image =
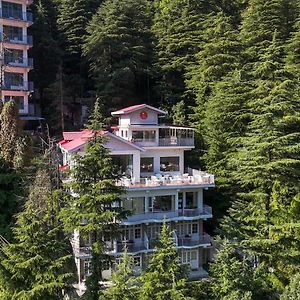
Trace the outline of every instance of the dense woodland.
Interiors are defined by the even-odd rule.
[[[95,236],[93,274],[89,283],[86,299],[145,299],[260,300],[265,299],[300,300],[300,35],[300,2],[294,0],[34,0],[32,7],[36,20],[31,29],[34,39],[32,54],[35,63],[32,75],[36,87],[35,100],[40,106],[52,134],[59,135],[62,129],[77,129],[84,125],[76,122],[74,115],[82,104],[92,107],[96,98],[100,99],[90,120],[89,127],[96,130],[113,121],[108,118],[112,110],[143,102],[169,111],[169,122],[194,126],[197,130],[196,150],[186,159],[188,165],[206,170],[216,175],[216,190],[205,195],[214,211],[214,219],[210,225],[217,249],[214,261],[207,267],[211,277],[204,281],[189,283],[186,279],[186,271],[180,268],[177,255],[166,226],[148,269],[137,278],[132,277],[132,261],[127,253],[113,278],[114,285],[105,291],[97,283],[104,251],[100,236]],[[68,234],[77,227],[82,214],[90,216],[90,225],[82,229],[85,234],[108,233],[105,225],[112,218],[124,217],[124,211],[103,210],[104,192],[112,196],[108,199],[120,199],[123,190],[113,188],[113,180],[117,178],[102,140],[94,138],[87,150],[87,157],[78,161],[74,175],[79,198],[72,200],[59,180],[54,141],[48,136],[29,137],[22,131],[15,103],[6,103],[0,111],[0,299],[63,299],[63,293],[71,293],[71,283],[76,281]],[[85,174],[86,166],[101,166]],[[68,111],[62,119],[62,107],[67,107]],[[117,232],[117,227],[108,234]]]

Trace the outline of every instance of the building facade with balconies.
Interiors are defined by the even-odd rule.
[[[32,36],[28,35],[28,27],[32,25],[33,22],[32,13],[28,11],[28,6],[33,2],[29,0],[10,0],[6,1],[0,1],[0,47],[1,72],[0,76],[1,86],[1,96],[3,103],[12,100],[18,104],[20,114],[25,115],[29,114],[29,106],[28,101],[29,95],[33,90],[33,83],[29,81],[28,76],[29,71],[33,68],[33,60],[28,57],[28,51],[32,46]]]
[[[160,234],[164,221],[168,224],[173,232],[173,238],[182,262],[190,267],[190,278],[198,278],[207,275],[202,266],[209,260],[211,253],[211,238],[205,231],[205,220],[212,218],[212,208],[204,204],[204,190],[214,186],[214,176],[201,171],[185,167],[184,162],[184,153],[194,148],[194,129],[187,127],[168,126],[159,124],[159,116],[167,113],[148,105],[143,104],[125,108],[111,114],[119,119],[119,125],[113,127],[113,132],[104,132],[107,138],[106,147],[110,149],[110,153],[115,164],[119,166],[122,177],[118,183],[126,188],[126,194],[123,203],[125,209],[133,213],[121,222],[122,231],[119,239],[107,242],[107,251],[117,263],[125,248],[134,256],[135,272],[139,273],[146,266],[147,257],[153,253],[155,246],[155,242]],[[65,132],[63,141],[58,143],[63,155],[62,170],[73,165],[72,156],[76,153],[84,155],[84,147],[92,133],[89,129],[78,132]],[[80,239],[80,232],[75,232],[72,237],[72,243],[79,276],[80,284],[84,284],[86,278],[89,274],[91,259],[91,242]],[[112,266],[108,265],[103,275],[108,278],[111,274]]]

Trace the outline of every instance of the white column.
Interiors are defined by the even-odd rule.
[[[146,213],[149,212],[149,197],[147,196],[145,196],[144,201],[145,211]]]
[[[186,206],[186,192],[183,192],[183,201],[182,208],[184,209]]]
[[[179,194],[178,190],[175,195],[175,211],[178,211],[178,192]]]
[[[133,154],[133,177],[135,181],[136,182],[140,182],[140,153],[138,152]]]
[[[203,209],[203,189],[199,189],[201,190],[198,190],[197,195],[197,208],[201,210]]]

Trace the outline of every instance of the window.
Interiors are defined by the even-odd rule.
[[[22,96],[5,96],[4,98],[4,102],[14,101],[18,106],[19,110],[24,110],[24,97]]]
[[[91,273],[91,260],[84,260],[84,271],[85,275],[90,275]]]
[[[192,226],[192,233],[194,234],[198,233],[198,224],[197,223],[193,223]]]
[[[160,160],[160,171],[165,172],[172,172],[179,171],[179,157],[161,157]]]
[[[141,257],[139,256],[134,256],[134,266],[139,267],[141,267]]]
[[[17,4],[3,1],[2,4],[2,16],[5,18],[24,19],[22,17],[22,6],[21,4]]]
[[[17,73],[5,72],[4,77],[4,83],[7,88],[11,88],[11,86],[22,86],[23,88],[23,74],[19,73]]]
[[[102,269],[105,270],[110,270],[111,263],[109,262],[111,261],[105,260],[102,262]]]
[[[153,173],[154,171],[154,158],[152,157],[142,157],[140,160],[140,172],[143,173]]]
[[[186,192],[186,207],[184,208],[189,209],[193,209],[197,208],[197,192]]]
[[[135,239],[140,239],[141,237],[141,228],[135,228],[134,235]]]
[[[154,130],[149,130],[151,131],[133,131],[132,133],[132,137],[133,141],[139,142],[144,141],[155,141],[155,137],[156,133]]]
[[[12,49],[10,50],[5,52],[4,55],[4,59],[6,64],[13,63],[23,64],[23,51],[21,50]]]
[[[9,26],[5,26],[4,24],[3,29],[3,34],[5,39],[6,37],[6,40],[12,40],[23,41],[23,34],[22,27]]]

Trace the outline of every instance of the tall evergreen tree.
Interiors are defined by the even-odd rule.
[[[55,0],[35,0],[32,5],[32,9],[34,16],[34,23],[31,29],[34,36],[33,42],[34,46],[31,52],[34,59],[34,69],[32,72],[35,86],[38,90],[39,103],[43,113],[47,112],[47,107],[48,109],[50,99],[46,99],[46,89],[55,81],[59,63],[62,54],[58,44],[57,37],[58,32],[56,27],[57,15],[56,7],[54,1]]]
[[[94,108],[88,120],[87,127],[88,128],[94,130],[100,130],[104,128],[105,120],[103,113],[103,105],[100,99],[97,96],[95,103]]]
[[[8,101],[10,102],[5,103],[2,110],[0,117],[0,156],[8,163],[12,164],[14,159],[15,151],[15,145],[20,135],[19,120],[18,110],[17,105],[12,101]]]
[[[179,259],[171,234],[165,222],[163,226],[156,250],[153,254],[149,261],[149,264],[146,270],[140,277],[141,285],[139,299],[144,300],[166,300],[193,299],[186,296],[186,272],[180,264]]]
[[[114,168],[108,149],[103,146],[103,139],[100,135],[95,133],[95,135],[89,142],[86,147],[84,157],[78,156],[72,174],[73,180],[72,189],[76,196],[72,197],[70,202],[70,206],[66,208],[63,213],[66,229],[71,232],[78,229],[82,238],[90,238],[92,242],[92,273],[87,282],[87,291],[88,299],[98,299],[100,294],[100,289],[99,282],[102,278],[103,264],[105,260],[109,260],[109,258],[105,253],[107,250],[105,240],[116,238],[119,233],[119,221],[127,216],[121,206],[121,196],[124,190],[120,187],[116,186],[116,182],[119,178],[118,171]]]
[[[156,37],[156,43],[157,63],[158,69],[162,76],[160,89],[162,94],[163,100],[173,104],[180,100],[185,89],[184,76],[187,68],[194,60],[194,56],[202,45],[203,41],[202,35],[203,31],[203,22],[207,14],[214,10],[213,4],[204,1],[190,0],[177,0],[173,1],[163,0],[154,0],[155,10],[155,14],[154,18],[153,31]]]
[[[150,5],[148,0],[114,0],[104,2],[93,17],[87,29],[88,34],[84,46],[84,53],[89,61],[92,73],[95,80],[99,96],[104,100],[105,106],[109,110],[133,103],[137,101],[145,101],[149,100],[150,86],[150,79],[152,55],[152,39],[150,31],[151,22]]]
[[[71,266],[72,260],[67,238],[62,234],[62,224],[58,217],[62,195],[60,192],[51,193],[51,183],[46,171],[40,171],[38,173],[24,210],[18,215],[16,225],[14,230],[15,242],[3,246],[1,252],[0,275],[4,291],[3,295],[8,297],[2,299],[62,299],[62,291],[67,288],[74,278]]]
[[[100,300],[134,300],[138,298],[138,288],[136,283],[136,279],[134,278],[133,269],[133,257],[128,255],[126,249],[123,255],[121,263],[117,267],[116,271],[113,272],[112,277],[112,286],[105,290],[102,296],[100,296]]]

